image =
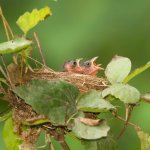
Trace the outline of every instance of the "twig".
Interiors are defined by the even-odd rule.
[[[14,35],[10,27],[10,26],[7,21],[5,17],[4,16],[4,20],[7,27],[12,37],[13,39],[14,37]]]
[[[6,19],[3,14],[3,12],[1,6],[0,7],[0,15],[2,19],[3,24],[5,29],[6,35],[8,40],[10,40],[9,34],[10,32],[11,37],[14,38],[14,36],[9,24],[8,23]]]
[[[4,60],[2,55],[0,55],[1,57],[2,62],[5,69],[7,75],[7,79],[9,82],[11,87],[13,87],[13,84],[12,84],[10,76],[8,71]]]
[[[131,113],[133,109],[133,106],[131,105],[126,105],[126,120],[125,118],[126,121],[123,128],[120,132],[117,138],[118,139],[122,136],[126,129],[130,118],[131,118]]]
[[[3,24],[5,29],[6,35],[8,40],[10,40],[8,31],[6,23],[4,17],[1,6],[0,7],[0,15],[2,19]]]
[[[7,40],[10,40],[9,33],[9,31],[8,33],[9,30],[12,35],[13,38],[13,34],[9,25],[3,14],[1,6],[0,7],[0,15],[2,19],[2,20],[5,30],[7,38]],[[7,79],[9,82],[11,87],[13,87],[13,84],[12,84],[10,76],[5,63],[3,56],[1,54],[1,59],[4,67],[7,75]]]
[[[34,36],[37,43],[37,45],[39,49],[40,54],[42,59],[43,64],[46,66],[46,62],[44,58],[44,56],[42,52],[42,48],[41,48],[39,40],[37,35],[35,31],[34,33]]]
[[[112,112],[112,115],[116,118],[126,123],[126,120],[120,116],[115,112]],[[140,128],[140,127],[135,124],[131,122],[128,122],[128,124],[134,127],[135,128],[141,129]]]

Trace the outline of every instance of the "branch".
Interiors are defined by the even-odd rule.
[[[115,112],[111,112],[114,117],[126,123],[126,120],[120,116]],[[128,122],[128,124],[135,128],[140,129],[140,127],[135,124],[131,122]]]

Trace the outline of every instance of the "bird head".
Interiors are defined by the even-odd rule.
[[[93,58],[89,60],[84,62],[83,64],[84,70],[84,74],[95,75],[97,74],[99,70],[104,70],[101,66],[101,64],[96,64],[96,59],[97,61],[98,57],[93,57]]]
[[[64,71],[67,72],[80,73],[82,73],[82,69],[80,65],[80,60],[81,62],[82,58],[79,59],[71,60],[65,62],[64,65]]]

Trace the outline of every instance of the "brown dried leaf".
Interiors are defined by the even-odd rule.
[[[91,126],[95,126],[99,125],[102,120],[98,119],[94,119],[86,118],[79,118],[80,122],[81,122],[87,125]]]

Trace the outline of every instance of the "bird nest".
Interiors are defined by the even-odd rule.
[[[42,68],[44,69],[36,70],[35,70],[33,74],[31,76],[32,79],[36,79],[51,80],[64,80],[74,85],[76,85],[79,89],[81,93],[87,92],[88,91],[92,89],[98,90],[102,90],[106,88],[108,85],[108,81],[104,78],[100,78],[96,76],[87,75],[83,74],[72,73],[66,72],[56,72],[52,70],[47,68]]]
[[[13,67],[13,72],[8,69],[10,76],[11,81],[13,85],[17,86],[21,84],[25,84],[29,82],[31,80],[39,80],[37,79],[44,80],[64,80],[78,87],[81,93],[87,92],[88,91],[92,89],[98,90],[102,91],[101,90],[105,89],[108,85],[108,81],[104,78],[100,78],[96,76],[93,76],[81,74],[72,73],[64,72],[58,72],[54,71],[49,68],[45,68],[37,69],[32,72],[24,73],[23,71],[22,75],[24,76],[20,77],[20,70],[17,66]],[[25,123],[32,124],[35,120],[45,119],[46,117],[42,115],[37,114],[32,108],[31,106],[27,104],[10,90],[9,90],[8,94],[9,98],[8,97],[11,107],[12,105],[12,114],[15,125],[15,128],[17,133],[25,142],[26,143],[34,143],[37,139],[40,132],[40,128],[45,130],[45,125],[39,126],[30,130],[26,131],[27,133],[23,132],[21,127],[22,123],[27,122]],[[47,125],[48,128],[52,126],[49,122]]]

